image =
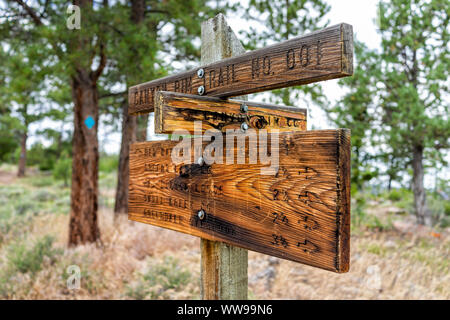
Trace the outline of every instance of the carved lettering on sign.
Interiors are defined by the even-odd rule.
[[[130,154],[129,219],[179,231],[211,240],[220,241],[252,250],[338,272],[348,271],[349,245],[349,209],[350,138],[348,130],[334,130],[289,132],[279,134],[279,169],[272,175],[261,175],[260,170],[264,165],[258,161],[253,165],[217,163],[200,165],[196,163],[172,165],[171,154],[178,141],[165,141],[145,142],[132,144]],[[198,145],[194,144],[194,138],[190,138],[192,154],[194,148],[204,151],[209,142],[205,141]],[[246,143],[242,150],[248,155],[251,146]],[[239,147],[234,143],[232,151],[236,153]],[[204,215],[198,216],[198,210],[204,210]]]
[[[199,96],[162,91],[158,92],[155,107],[155,132],[160,133],[173,133],[177,130],[186,130],[195,135],[200,134],[200,132],[194,132],[199,129],[203,133],[210,129],[216,129],[225,132],[229,129],[240,129],[241,124],[245,122],[251,128],[260,130],[261,129],[283,131],[301,131],[306,130],[306,109],[302,108],[275,105],[237,100],[227,100],[211,97],[199,97]],[[201,121],[201,129],[195,125],[195,121]],[[247,107],[247,111],[242,113],[241,106],[244,105]],[[210,81],[213,82],[213,76]]]
[[[176,224],[182,224],[183,220],[183,216],[178,215],[166,212],[159,211],[150,209],[144,209],[144,210],[143,214],[145,218],[148,218]]]
[[[278,246],[284,246],[282,247],[287,248],[289,245],[288,241],[281,235],[273,234],[272,233],[272,238],[273,238],[271,242],[269,242],[273,245]]]
[[[304,84],[348,76],[353,73],[353,42],[352,27],[347,24],[340,24],[303,36],[297,37],[275,45],[207,65],[202,67],[205,75],[201,78],[197,76],[197,69],[134,86],[129,89],[129,114],[136,114],[154,111],[155,93],[159,91],[166,91],[190,93],[196,93],[200,86],[205,87],[204,95],[220,97],[230,97]]]
[[[319,252],[319,247],[310,241],[308,240],[303,240],[305,241],[301,241],[297,242],[297,247],[301,248],[305,253],[311,254]]]
[[[209,231],[227,235],[232,236],[236,235],[234,226],[231,224],[208,213],[205,213],[205,217],[202,219],[199,218],[197,214],[194,214],[191,219],[191,225],[198,228]]]

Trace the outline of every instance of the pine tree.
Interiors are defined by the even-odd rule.
[[[0,95],[2,96],[3,104],[9,106],[8,111],[16,117],[20,125],[15,128],[19,136],[20,152],[18,166],[18,177],[25,177],[27,150],[27,142],[30,124],[44,118],[49,110],[47,106],[44,102],[42,92],[45,88],[45,84],[44,80],[48,71],[48,67],[44,64],[47,51],[40,40],[35,38],[25,44],[21,39],[11,39],[6,46],[3,43],[5,60],[3,60],[2,67],[4,74],[4,83],[0,88]]]
[[[24,40],[24,44],[37,38],[42,41],[42,47],[48,50],[46,57],[48,62],[52,67],[51,77],[66,79],[72,95],[74,127],[72,146],[73,161],[72,166],[71,205],[69,232],[69,245],[75,245],[88,242],[95,242],[100,238],[100,234],[97,220],[98,196],[98,139],[97,135],[99,115],[98,101],[99,95],[99,79],[103,74],[108,61],[112,30],[114,24],[113,17],[117,9],[117,5],[110,5],[108,1],[104,1],[100,4],[89,0],[76,0],[72,2],[81,12],[79,29],[77,25],[77,10],[68,11],[68,3],[60,0],[50,1],[37,1],[30,3],[20,0],[6,2],[4,11],[12,17],[3,21],[3,28],[7,33],[7,42],[16,37]]]
[[[443,158],[443,151],[449,147],[450,124],[448,114],[449,110],[448,95],[448,82],[450,66],[449,43],[449,18],[450,8],[447,0],[432,0],[427,2],[415,0],[395,0],[387,2],[380,2],[380,27],[382,38],[382,54],[381,74],[382,86],[379,95],[385,142],[398,154],[406,154],[413,172],[412,183],[415,210],[419,224],[432,225],[431,214],[427,207],[424,180],[426,157],[431,153]]]
[[[369,181],[379,173],[370,163],[376,159],[372,151],[374,147],[372,140],[377,126],[376,109],[376,99],[377,89],[376,84],[380,76],[380,72],[379,67],[380,59],[377,53],[369,49],[361,42],[355,41],[355,66],[353,76],[344,78],[339,80],[339,85],[350,90],[345,94],[335,106],[326,109],[328,117],[339,127],[347,128],[351,129],[352,163],[351,178],[352,190],[362,191],[364,186],[364,182]]]

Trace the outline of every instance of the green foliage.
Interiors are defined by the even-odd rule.
[[[127,296],[137,300],[148,299],[168,298],[167,294],[169,290],[176,290],[174,291],[182,290],[184,286],[188,284],[191,278],[190,272],[181,268],[179,265],[177,260],[171,257],[165,257],[162,263],[153,265],[146,273],[142,275],[142,278],[137,285],[128,287]]]
[[[31,147],[27,152],[27,166],[38,166],[39,170],[44,171],[48,171],[53,169],[56,160],[54,154],[49,149],[45,147],[40,143],[34,143]],[[20,150],[18,150],[17,158],[18,157]]]
[[[351,226],[354,227],[359,227],[364,224],[364,222],[366,219],[366,209],[367,207],[366,200],[363,194],[361,193],[352,192],[351,218]]]
[[[388,195],[388,199],[395,202],[401,200],[403,197],[402,189],[398,190],[399,189],[394,189],[390,191]]]
[[[99,171],[109,173],[114,171],[117,170],[118,166],[118,156],[116,155],[110,155],[104,154],[100,156],[99,165]]]
[[[49,175],[36,175],[38,176],[33,176],[25,179],[34,187],[48,187],[53,185],[54,183],[53,177]]]
[[[15,290],[17,286],[31,286],[31,283],[23,283],[26,282],[33,281],[35,274],[44,268],[55,264],[63,252],[63,249],[58,249],[53,247],[54,237],[47,235],[36,241],[32,247],[27,246],[25,242],[16,242],[8,247],[6,258],[6,263],[2,269],[0,269],[0,297],[9,298],[14,295]]]
[[[371,229],[378,231],[383,231],[390,230],[392,227],[392,222],[389,218],[387,221],[383,221],[375,215],[371,214],[372,215],[367,215],[365,219],[364,224],[366,228]]]
[[[379,176],[387,176],[389,189],[394,181],[402,183],[403,177],[408,176],[413,180],[415,190],[423,195],[423,168],[430,166],[446,170],[447,164],[445,158],[449,148],[450,126],[449,116],[448,83],[450,66],[449,41],[449,23],[448,0],[434,0],[425,2],[417,0],[380,1],[379,31],[382,37],[381,52],[370,50],[360,43],[355,43],[356,64],[353,76],[341,80],[340,84],[348,88],[349,92],[330,111],[330,117],[340,126],[352,129],[352,181],[361,191],[366,181]],[[426,207],[419,206],[422,215],[426,215]]]
[[[414,151],[423,153],[428,161],[434,158],[435,162],[445,163],[444,159],[445,151],[449,146],[450,129],[449,112],[449,101],[444,97],[449,90],[448,83],[450,64],[449,47],[446,45],[450,39],[449,34],[448,2],[444,0],[435,0],[427,2],[412,0],[402,1],[380,2],[380,27],[382,38],[382,48],[381,57],[384,63],[379,66],[381,71],[378,84],[380,106],[378,110],[382,124],[378,133],[389,147],[395,159],[405,158],[406,164],[411,163]],[[398,169],[407,167],[403,164],[399,164]]]
[[[440,194],[433,193],[428,196],[429,209],[434,219],[441,227],[445,228],[450,226],[450,201],[443,199]]]
[[[59,159],[57,161],[53,169],[53,175],[54,179],[59,180],[63,180],[64,182],[64,186],[68,188],[70,177],[71,177],[72,163],[72,158],[68,157],[67,153],[63,153]]]
[[[0,114],[0,162],[5,161],[9,162],[13,159],[14,155],[14,151],[19,147],[18,139],[19,133],[23,128],[20,122],[16,117],[12,117],[7,114]]]
[[[27,166],[37,166],[42,171],[49,171],[53,170],[56,164],[60,166],[68,165],[68,159],[71,153],[72,148],[69,136],[66,140],[61,138],[62,133],[56,132],[52,130],[47,130],[40,133],[52,142],[47,148],[41,142],[37,142],[32,145],[27,152]],[[15,159],[17,162],[21,150],[16,148]],[[57,180],[63,178],[59,171]]]
[[[0,131],[2,131],[6,119],[13,117],[14,121],[8,121],[10,133],[4,136],[8,140],[0,139],[0,146],[6,149],[0,153],[0,161],[3,156],[3,152],[7,154],[12,152],[12,148],[17,148],[19,140],[27,138],[29,125],[46,117],[46,113],[48,104],[43,103],[43,94],[46,84],[45,77],[49,71],[47,59],[48,59],[47,50],[45,44],[41,40],[33,31],[29,31],[26,42],[21,41],[20,37],[9,37],[5,46],[5,41],[7,37],[4,37],[5,29],[9,31],[8,26],[8,18],[0,26],[0,58],[2,61],[0,72],[4,74],[3,82],[0,86],[0,104],[4,104],[5,108],[0,119]]]
[[[370,164],[374,157],[370,152],[372,128],[374,120],[374,114],[370,111],[375,108],[375,102],[374,97],[377,91],[375,87],[372,85],[379,73],[376,67],[379,62],[379,58],[375,52],[368,50],[363,43],[356,41],[355,45],[356,63],[353,76],[344,78],[339,80],[339,84],[348,88],[349,92],[334,106],[327,108],[327,113],[331,120],[335,122],[338,127],[347,128],[351,129],[352,163],[351,178],[351,182],[360,192],[364,185],[364,183],[379,175],[379,171]]]
[[[10,247],[7,258],[8,258],[9,269],[23,273],[31,273],[33,274],[41,270],[45,259],[48,259],[50,264],[54,263],[58,255],[62,254],[62,250],[53,248],[54,237],[47,235],[37,241],[32,248],[27,248],[24,243],[15,244]]]
[[[375,244],[371,244],[367,247],[367,251],[374,254],[379,255],[384,255],[386,251],[386,249],[377,244],[373,243]]]

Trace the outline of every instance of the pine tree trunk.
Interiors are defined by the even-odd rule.
[[[25,132],[22,134],[20,146],[21,148],[19,161],[18,166],[18,171],[17,176],[19,177],[23,177],[25,176],[26,166],[26,157],[27,151],[26,147],[28,135],[26,129]]]
[[[129,156],[130,144],[136,141],[136,117],[128,115],[128,102],[126,99],[122,107],[122,138],[119,158],[118,177],[115,201],[115,206],[114,211],[116,214],[128,212],[128,195],[129,173]]]
[[[74,104],[74,115],[73,152],[72,172],[71,205],[69,232],[69,245],[75,245],[97,241],[100,237],[97,218],[98,200],[98,164],[99,160],[97,130],[98,130],[98,93],[96,83],[92,78],[89,71],[78,71],[76,76],[72,78],[72,92]],[[95,123],[90,129],[84,121],[90,116],[95,120]]]
[[[145,16],[145,11],[146,7],[145,4],[145,0],[131,0],[131,21],[137,25],[141,24],[144,20]],[[141,115],[137,118],[137,122],[135,128],[135,137],[137,141],[147,141],[147,136],[148,120],[149,114],[144,114],[146,115]]]
[[[128,196],[129,174],[129,154],[130,144],[136,141],[137,135],[141,136],[143,134],[138,129],[137,120],[135,116],[128,115],[128,101],[126,98],[122,106],[122,128],[121,147],[119,156],[118,177],[116,191],[114,212],[117,214],[128,212]],[[145,0],[131,0],[131,14],[130,18],[133,23],[139,24],[144,20],[145,14]],[[140,141],[146,141],[146,132],[147,124],[145,124],[145,139]]]
[[[424,179],[423,156],[423,146],[413,146],[413,181],[414,203],[417,220],[419,224],[424,225],[431,226],[432,224],[431,214],[427,207],[426,200],[426,194],[424,186]]]
[[[147,114],[143,115],[140,115],[137,120],[136,133],[136,140],[139,141],[147,141],[147,137],[148,121],[149,115]]]

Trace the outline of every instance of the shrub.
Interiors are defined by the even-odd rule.
[[[100,156],[99,165],[99,170],[103,172],[109,172],[107,173],[117,170],[118,166],[118,156],[116,155],[102,155]]]
[[[402,193],[398,190],[395,189],[391,190],[388,196],[388,199],[395,202],[400,201],[398,200],[402,199]]]
[[[37,166],[41,171],[45,171],[52,170],[54,166],[56,156],[54,151],[50,149],[45,147],[39,142],[37,142],[31,146],[31,147],[27,152],[27,166]]]
[[[54,196],[48,189],[39,189],[33,196],[34,200],[35,200],[39,202],[44,202],[52,200]]]
[[[47,187],[52,186],[54,182],[52,176],[37,175],[37,176],[30,177],[26,178],[29,183],[34,187]]]
[[[363,194],[361,193],[356,193],[352,195],[351,216],[351,225],[354,226],[361,226],[366,218],[366,213],[365,211],[367,206],[366,201]]]
[[[4,115],[3,111],[0,117],[0,161],[11,161],[13,157],[15,150],[19,148],[19,146],[17,134],[20,130],[21,126],[20,120],[15,117],[13,117],[6,113]]]
[[[63,180],[64,182],[64,186],[68,188],[70,177],[71,177],[72,167],[72,158],[68,157],[66,153],[64,153],[57,161],[55,164],[53,171],[53,177],[57,180]]]
[[[128,296],[134,299],[156,299],[159,297],[168,298],[167,293],[168,290],[180,291],[190,280],[191,276],[190,272],[179,267],[177,260],[171,257],[165,257],[163,263],[157,264],[151,267],[146,273],[142,275],[142,279],[133,287],[129,287],[127,293]]]
[[[15,213],[18,215],[24,215],[28,212],[30,211],[34,211],[36,208],[33,201],[21,201],[15,205]]]
[[[51,264],[56,261],[56,256],[62,253],[62,250],[53,248],[54,237],[47,235],[37,241],[32,248],[27,248],[24,243],[15,244],[10,247],[7,257],[10,270],[17,271],[23,273],[27,273],[29,272],[33,274],[41,270],[45,258],[49,259]]]
[[[428,194],[427,197],[428,207],[431,212],[433,219],[433,221],[438,223],[441,227],[445,228],[450,225],[450,201],[444,199],[438,194]]]

